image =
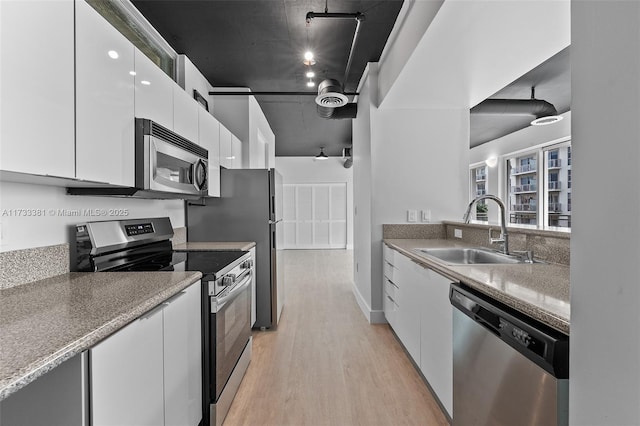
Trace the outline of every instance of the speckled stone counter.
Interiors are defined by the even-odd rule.
[[[559,331],[568,335],[570,330],[569,267],[561,265],[540,263],[532,264],[490,264],[452,265],[430,257],[422,256],[412,249],[419,248],[470,247],[470,245],[451,240],[437,239],[385,239],[384,242],[390,247],[400,252],[420,264],[444,275],[455,281],[459,281]]]
[[[187,242],[185,243],[174,246],[174,250],[179,251],[247,251],[256,245],[255,242]]]
[[[28,384],[68,359],[89,348],[201,278],[201,272],[105,272],[101,273],[70,273],[6,289],[0,290],[0,400]]]

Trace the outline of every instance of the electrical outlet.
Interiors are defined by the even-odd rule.
[[[454,237],[457,238],[462,238],[462,230],[460,229],[454,229]]]
[[[410,222],[417,222],[417,210],[412,209],[408,209],[410,210],[407,210],[407,221]]]
[[[421,222],[430,223],[431,221],[431,210],[427,209],[428,210],[422,210]]]

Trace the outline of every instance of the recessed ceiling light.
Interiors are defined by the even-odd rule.
[[[144,85],[148,85],[152,84],[150,82],[146,80],[142,80],[141,83],[142,84]]]
[[[118,52],[117,52],[113,50],[109,50],[108,53],[109,57],[113,59],[117,59],[119,56]]]
[[[310,60],[314,59],[314,56],[312,52],[310,51],[306,51],[304,54],[304,59],[306,60]]]
[[[307,83],[307,86],[310,87],[314,87],[315,85],[315,83],[311,80],[310,79]]]
[[[564,118],[563,117],[559,115],[555,115],[553,116],[547,116],[538,118],[532,121],[530,124],[536,126],[540,126],[553,124],[558,122],[562,120]]]
[[[315,73],[312,71],[310,71],[306,73],[306,77],[308,78],[312,78],[315,77]]]

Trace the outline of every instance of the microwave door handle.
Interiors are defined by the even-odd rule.
[[[226,295],[217,299],[216,307],[212,306],[212,313],[220,311],[225,304],[232,301],[240,295],[247,287],[251,285],[252,278],[250,274],[243,282],[236,286]]]
[[[203,189],[207,180],[207,172],[205,164],[202,160],[198,160],[195,164],[192,165],[191,170],[191,182],[195,185],[196,189],[201,190]]]

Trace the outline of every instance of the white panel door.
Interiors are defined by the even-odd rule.
[[[117,30],[87,3],[83,0],[77,0],[76,5],[76,154],[77,161],[76,168],[78,178],[126,186],[134,186],[134,78],[132,74],[134,70],[134,46]]]
[[[173,104],[173,89],[175,82],[142,52],[135,47],[135,117],[150,119],[163,126],[171,130],[174,129]]]
[[[194,143],[199,143],[198,114],[201,107],[194,98],[187,93],[177,84],[173,82],[173,114],[174,132]]]
[[[163,367],[163,313],[161,308],[157,308],[144,316],[123,328],[91,349],[91,424],[95,426],[106,425],[156,426],[164,424]]]
[[[165,426],[176,425],[196,426],[200,421],[202,416],[201,403],[201,350],[200,283],[198,282],[178,294],[167,301],[163,312],[164,332],[164,411]]]
[[[220,166],[229,169],[233,168],[232,138],[232,133],[220,122],[220,152],[219,150],[220,158]]]
[[[326,183],[321,184],[284,184],[284,236],[286,249],[311,249],[346,248],[347,236],[346,218],[347,214],[346,210],[347,200],[346,183]]]
[[[0,101],[0,169],[42,175],[46,174],[71,178],[75,177],[74,130],[74,1],[1,1],[0,3],[0,60],[1,64],[0,81],[1,92]]]

